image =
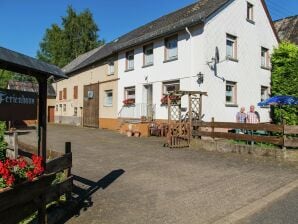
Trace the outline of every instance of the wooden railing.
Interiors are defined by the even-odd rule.
[[[257,142],[268,143],[285,147],[298,147],[298,137],[297,139],[298,131],[298,126],[279,125],[273,124],[264,123],[252,124],[244,123],[222,122],[215,122],[214,119],[210,122],[193,122],[193,127],[192,136],[207,136],[213,138],[220,138],[236,140],[240,140]],[[227,132],[227,130],[241,130],[242,133],[235,133]],[[261,134],[260,131],[265,132]],[[221,129],[222,131],[217,130]]]
[[[13,188],[9,188],[0,193],[0,223],[11,224],[17,223],[38,211],[38,223],[45,223],[46,217],[46,205],[59,199],[62,195],[66,194],[66,200],[70,200],[73,184],[73,176],[71,175],[72,159],[71,145],[69,141],[65,145],[65,154],[55,153],[60,155],[60,156],[46,162],[46,169],[44,174],[36,180],[32,182],[28,182],[18,185]],[[66,178],[62,181],[57,183],[53,183],[58,172],[65,172]],[[19,150],[19,154],[21,155],[30,157],[33,153],[28,149]],[[18,147],[21,148],[22,144]]]

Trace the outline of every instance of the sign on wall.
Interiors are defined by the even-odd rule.
[[[0,120],[4,121],[23,120],[35,120],[37,117],[37,94],[32,92],[17,91],[13,90],[4,89],[0,89]]]

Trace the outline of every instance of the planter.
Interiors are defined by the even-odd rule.
[[[140,137],[140,133],[141,134],[139,131],[135,131],[137,132],[134,132],[134,136],[136,137]]]
[[[131,137],[133,133],[131,132],[133,131],[128,131],[126,132],[127,136],[127,137]]]
[[[0,149],[0,161],[5,161],[6,157],[6,149],[2,149],[1,151]]]

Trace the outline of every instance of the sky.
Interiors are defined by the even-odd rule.
[[[100,39],[104,39],[109,42],[126,33],[159,17],[197,1],[195,0],[109,0],[38,0],[0,0],[0,46],[23,53],[30,56],[35,57],[41,41],[45,33],[45,30],[55,23],[61,25],[61,17],[66,15],[66,9],[68,5],[72,5],[77,12],[89,8],[93,14],[95,21],[100,29],[99,33]],[[298,14],[298,0],[266,0],[270,12],[273,20],[289,16]]]

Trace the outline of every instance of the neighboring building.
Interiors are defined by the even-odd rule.
[[[117,61],[115,55],[109,55],[103,60],[93,62],[93,57],[104,47],[99,47],[80,56],[69,64],[64,67],[63,70],[70,78],[56,82],[57,87],[57,91],[55,115],[55,122],[60,123],[64,123],[78,125],[83,125],[89,127],[97,127],[113,129],[118,125],[116,124],[117,118],[117,79]]]
[[[293,16],[281,19],[274,22],[275,27],[279,36],[280,40],[284,40],[289,41],[298,45],[298,15],[294,16]]]
[[[206,121],[214,117],[216,121],[235,121],[235,116],[242,105],[248,109],[251,104],[255,105],[269,96],[271,72],[270,63],[270,55],[273,49],[279,42],[264,0],[201,0],[138,28],[101,47],[80,56],[63,69],[69,75],[70,79],[57,82],[56,112],[55,116],[56,122],[79,124],[86,126],[109,128],[114,129],[119,127],[118,120],[125,118],[141,119],[143,117],[165,120],[168,115],[166,106],[161,104],[162,97],[170,91],[177,90],[190,90],[207,92],[208,96],[203,98],[202,112]],[[258,108],[261,118],[261,122],[269,122],[269,108]],[[114,75],[109,75],[109,65],[113,65]],[[182,107],[187,108],[187,100],[182,98]],[[215,68],[215,54],[219,55],[219,60]]]
[[[39,88],[38,83],[36,83],[25,81],[21,81],[9,80],[8,84],[7,89],[22,91],[30,92],[34,92],[38,94],[39,90]],[[55,98],[56,100],[56,92],[54,87],[52,84],[48,84],[47,93],[47,100],[48,114],[47,112],[48,122],[52,123],[53,121],[54,123],[54,112],[56,103]],[[36,121],[26,121],[26,122],[28,125],[33,124],[35,124]]]
[[[177,11],[162,17],[119,38],[117,42],[120,48],[118,56],[118,74],[119,78],[118,87],[118,108],[121,117],[129,117],[140,118],[140,116],[146,116],[149,110],[143,107],[153,107],[154,118],[158,120],[168,119],[167,107],[161,104],[161,98],[169,91],[177,89],[207,92],[208,96],[203,98],[203,108],[204,120],[209,121],[213,117],[218,121],[235,121],[235,115],[242,105],[248,109],[251,104],[255,105],[270,94],[270,56],[274,46],[278,45],[278,40],[269,13],[263,0],[251,0],[247,1],[239,0],[202,0]],[[261,116],[261,122],[268,122],[270,118],[268,108],[256,108]],[[216,49],[217,47],[220,58],[217,66],[217,78],[213,69]],[[197,84],[198,74],[203,74],[203,83]],[[133,106],[128,107],[123,105],[123,102],[135,102]],[[182,100],[182,107],[187,108],[187,100]],[[218,77],[223,77],[224,81]]]

